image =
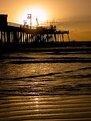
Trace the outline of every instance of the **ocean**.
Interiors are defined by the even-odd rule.
[[[0,57],[0,111],[0,121],[54,121],[91,121],[91,52],[85,51],[80,51],[59,51],[58,52],[50,51],[32,52],[28,51],[8,53],[3,53]]]

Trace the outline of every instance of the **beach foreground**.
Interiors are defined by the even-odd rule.
[[[4,98],[0,100],[0,121],[33,121],[45,121],[43,120],[48,121],[91,121],[91,96],[84,95],[81,95],[77,96],[32,96],[34,97],[28,96],[13,96],[7,97],[7,100],[4,96]]]
[[[78,51],[64,51],[65,49],[61,51],[53,51],[47,52],[49,51],[41,52],[33,52],[27,51],[10,53],[2,53],[0,63],[0,121],[91,121],[91,51],[85,51],[83,47],[83,49],[78,49]]]

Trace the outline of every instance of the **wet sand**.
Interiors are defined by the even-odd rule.
[[[59,98],[59,96],[16,96],[2,97],[0,100],[0,121],[33,121],[31,120],[36,121],[91,121],[91,96],[87,95],[69,96],[62,96],[62,94]]]
[[[0,65],[0,121],[91,121],[91,51],[87,51],[67,52],[61,52],[57,53],[51,52],[37,53],[29,53],[31,52],[25,53],[27,52],[21,53],[15,53],[5,54],[1,56]]]

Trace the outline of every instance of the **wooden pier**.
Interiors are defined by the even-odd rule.
[[[56,42],[62,42],[66,41],[64,39],[65,34],[68,38],[68,40],[70,40],[69,37],[69,31],[61,31],[56,29],[56,26],[50,25],[51,26],[47,26],[43,27],[45,26],[34,27],[19,25],[18,26],[11,24],[7,22],[7,15],[0,15],[0,43],[8,43],[6,44],[13,43],[21,44],[26,43],[28,44],[33,43],[41,43]]]

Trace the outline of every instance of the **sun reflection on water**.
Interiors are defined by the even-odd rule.
[[[36,97],[35,96],[34,101],[36,109],[36,111],[39,111],[39,99],[40,98]]]

